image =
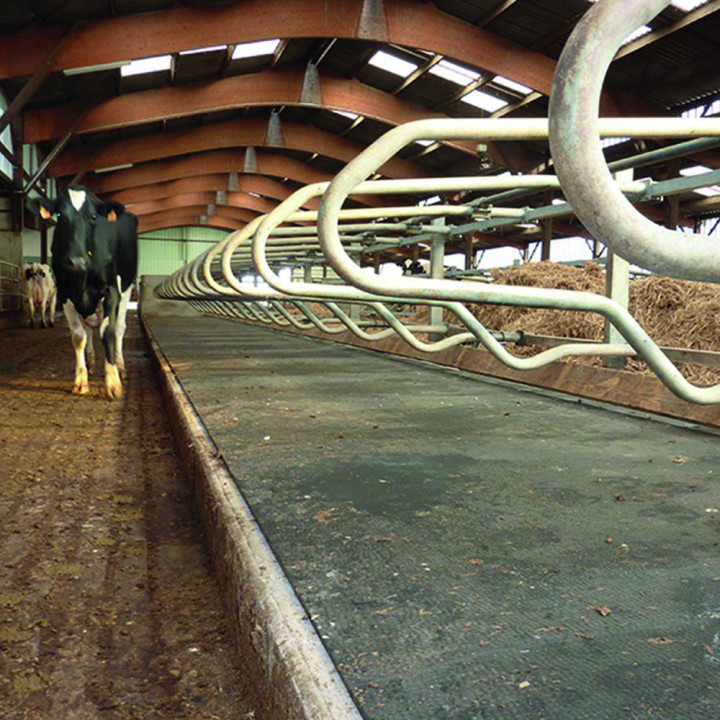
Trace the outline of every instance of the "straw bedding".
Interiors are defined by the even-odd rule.
[[[629,311],[659,346],[720,351],[720,286],[655,276],[630,281]],[[531,333],[575,338],[602,339],[604,320],[600,315],[591,313],[475,304],[470,309],[490,329],[511,331],[522,330]],[[546,261],[493,270],[493,281],[500,284],[567,289],[586,291],[603,295],[605,291],[605,274],[599,265],[590,262],[579,268]],[[678,364],[679,368],[685,377],[698,384],[711,384],[720,380],[720,369],[688,364]],[[638,372],[650,372],[645,363],[631,358],[626,365],[628,370]],[[572,362],[601,363],[597,358],[573,359]],[[530,348],[516,348],[514,352],[525,354]]]

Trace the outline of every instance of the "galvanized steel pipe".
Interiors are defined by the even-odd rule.
[[[678,232],[660,227],[635,210],[616,188],[604,158],[600,144],[598,111],[603,80],[615,53],[631,32],[648,22],[669,4],[669,0],[601,0],[592,7],[575,27],[559,59],[550,97],[550,147],[562,187],[576,214],[590,232],[626,260],[663,275],[702,281],[720,282],[720,243],[705,236]],[[653,137],[651,118],[645,137]],[[719,135],[718,130],[710,127],[706,135]],[[680,128],[687,122],[677,118],[676,122]]]

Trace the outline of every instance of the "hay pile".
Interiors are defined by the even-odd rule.
[[[657,344],[662,346],[720,351],[720,286],[655,276],[631,281],[629,311]],[[523,330],[529,333],[600,340],[603,336],[604,320],[600,315],[574,311],[564,311],[503,306],[473,305],[470,309],[487,328],[508,331]],[[545,262],[530,263],[492,271],[494,282],[501,284],[589,291],[602,295],[605,293],[605,275],[601,267],[594,263],[587,263],[581,268]],[[720,370],[697,365],[679,364],[679,368],[690,381],[702,384],[711,384],[720,380]],[[628,361],[628,370],[639,372],[650,372],[645,363],[633,359]],[[601,363],[598,358],[573,359],[573,362]],[[515,348],[515,352],[528,351],[523,348]]]
[[[720,351],[720,285],[692,282],[656,276],[631,281],[629,307],[631,314],[659,346]],[[604,317],[594,313],[471,303],[470,310],[488,329],[582,339],[602,340],[604,333]],[[581,268],[544,261],[492,270],[493,282],[506,285],[563,289],[589,292],[604,296],[606,280],[603,267],[589,261]],[[677,366],[686,378],[700,386],[720,382],[720,369],[681,363]],[[402,318],[406,324],[426,324],[429,320],[429,308],[423,305],[408,304]],[[651,373],[645,362],[629,358],[626,369],[635,372]],[[511,346],[509,350],[518,355],[533,355],[543,348]],[[565,361],[601,365],[601,358],[569,358]],[[322,304],[313,303],[312,308],[321,317],[332,315]],[[457,325],[459,320],[446,310],[445,321]],[[375,313],[364,307],[363,318],[371,318]]]

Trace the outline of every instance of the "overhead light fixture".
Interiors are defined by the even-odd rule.
[[[132,168],[134,164],[130,163],[128,164],[123,164],[115,166],[98,169],[95,170],[96,173],[103,173]]]

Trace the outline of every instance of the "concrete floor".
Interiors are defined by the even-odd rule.
[[[717,435],[535,393],[526,389],[343,346],[217,319],[150,316],[151,329],[227,463],[364,716],[371,720],[466,720],[484,718],[622,719],[626,718],[720,718],[720,476]]]

